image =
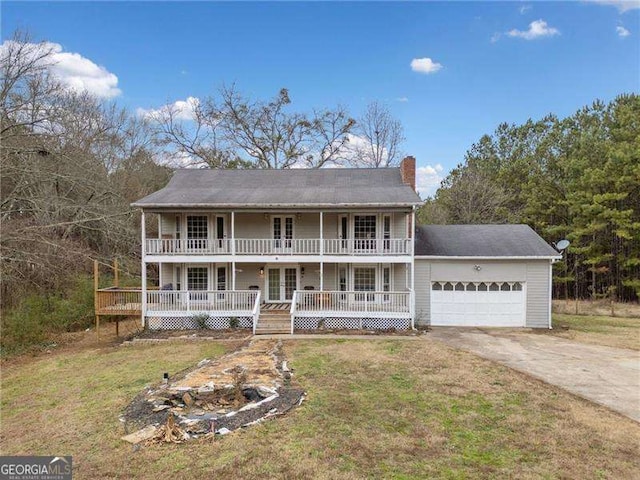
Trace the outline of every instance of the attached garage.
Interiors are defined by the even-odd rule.
[[[431,225],[418,227],[416,236],[415,269],[416,324],[437,326],[478,327],[517,327],[550,328],[551,302],[551,263],[561,256],[529,227],[525,225],[453,225],[441,226]]]

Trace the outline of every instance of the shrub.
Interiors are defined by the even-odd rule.
[[[198,329],[204,329],[208,328],[207,326],[207,322],[209,318],[209,314],[198,314],[191,317]]]
[[[22,299],[16,307],[4,311],[1,320],[2,335],[0,341],[0,352],[3,356],[9,354],[22,352],[34,346],[44,346],[52,334],[77,330],[91,326],[94,318],[94,310],[93,287],[91,278],[87,276],[79,276],[62,291],[54,294],[34,293]]]
[[[231,317],[229,323],[230,328],[232,329],[236,329],[240,327],[240,322],[238,318],[236,317]]]

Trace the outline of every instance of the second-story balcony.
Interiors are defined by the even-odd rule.
[[[411,239],[308,239],[303,239],[159,239],[146,239],[146,255],[233,255],[346,255],[411,255]]]

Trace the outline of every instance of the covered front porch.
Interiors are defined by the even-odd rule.
[[[390,329],[404,329],[413,327],[413,292],[411,288],[410,264],[284,264],[236,263],[232,282],[236,289],[228,289],[231,270],[235,266],[224,263],[202,263],[196,264],[168,263],[160,265],[160,289],[146,292],[143,318],[147,327],[154,329],[212,328],[244,327],[260,333],[262,323],[276,321],[280,333],[323,328]]]

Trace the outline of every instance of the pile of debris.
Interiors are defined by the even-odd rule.
[[[282,415],[301,403],[305,393],[300,389],[291,386],[291,374],[283,357],[280,341],[258,340],[239,350],[215,360],[204,359],[193,368],[182,372],[137,396],[125,410],[121,419],[127,432],[136,429],[133,433],[125,435],[122,439],[134,444],[171,442],[176,443],[202,436],[223,435],[239,428],[250,426],[277,415]]]

